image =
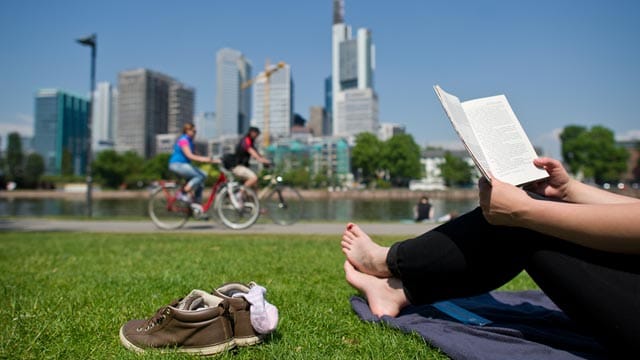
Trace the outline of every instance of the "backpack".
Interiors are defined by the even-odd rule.
[[[227,153],[229,154],[224,154],[222,158],[222,163],[225,168],[229,170],[232,170],[237,164],[237,159],[235,155],[236,154]]]

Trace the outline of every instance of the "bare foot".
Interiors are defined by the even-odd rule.
[[[396,278],[380,278],[360,272],[349,262],[349,261],[345,261],[344,268],[347,282],[353,287],[363,293],[367,300],[372,313],[379,317],[385,315],[395,317],[400,313],[400,310],[409,304],[403,289],[401,281]]]
[[[386,264],[386,258],[389,248],[381,246],[372,241],[370,237],[356,224],[349,223],[343,234],[341,243],[342,249],[348,260],[356,269],[366,274],[373,275],[379,277],[388,277],[392,276]]]

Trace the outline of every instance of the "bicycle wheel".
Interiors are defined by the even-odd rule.
[[[274,223],[281,225],[290,225],[295,223],[302,217],[304,209],[304,200],[298,191],[294,188],[284,185],[279,185],[272,189],[264,199],[263,204],[269,216]]]
[[[229,196],[236,196],[236,194],[230,194],[229,187],[225,185],[216,195],[214,207],[218,217],[224,225],[232,229],[238,230],[248,228],[256,222],[260,212],[260,206],[258,198],[256,194],[252,189],[242,186],[238,186],[234,189],[236,193],[242,189],[244,192],[243,207],[239,210]]]
[[[151,218],[155,225],[162,229],[177,229],[183,226],[188,220],[190,213],[189,204],[175,199],[175,188],[161,188],[155,189],[151,195],[148,205],[148,211]]]

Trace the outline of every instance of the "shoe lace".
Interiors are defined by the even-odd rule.
[[[145,327],[140,327],[135,330],[139,332],[146,331],[148,331],[153,328],[157,325],[161,324],[171,312],[170,306],[166,306],[161,308],[156,312],[152,318],[150,318]]]

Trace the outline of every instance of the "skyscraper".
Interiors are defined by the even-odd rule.
[[[324,107],[320,106],[312,106],[309,110],[309,117],[308,126],[314,136],[318,136],[318,137],[330,135],[329,129],[330,127],[328,124],[327,113]]]
[[[88,99],[56,89],[42,89],[37,92],[35,99],[34,144],[34,150],[44,158],[45,173],[53,175],[60,175],[67,172],[71,172],[75,175],[85,175],[88,138],[88,130],[87,125],[89,103]]]
[[[168,120],[168,126],[167,133],[178,134],[182,133],[182,128],[185,123],[194,123],[195,94],[195,90],[181,83],[173,81],[169,87]]]
[[[109,82],[98,83],[94,95],[94,102],[92,116],[92,152],[98,152],[107,149],[113,148],[115,143],[117,118],[117,89],[114,89]]]
[[[215,131],[215,124],[216,112],[202,112],[197,114],[196,115],[194,121],[195,126],[198,130],[198,138],[206,140],[210,140],[214,138],[216,134]]]
[[[253,85],[254,97],[254,107],[252,124],[262,129],[264,136],[269,136],[274,139],[290,137],[293,123],[293,83],[290,66],[285,64],[282,68],[274,72],[267,78],[263,72],[259,74],[256,81]],[[267,80],[269,81],[268,102],[268,124],[266,123],[265,112],[266,109],[265,104],[265,88]],[[268,125],[268,131],[265,130]]]
[[[242,89],[242,84],[251,79],[251,74],[252,66],[248,59],[246,59],[242,53],[236,50],[228,48],[223,48],[216,53],[216,136],[234,135],[246,133],[249,127],[251,116],[251,107],[250,88]]]
[[[374,89],[375,49],[371,39],[371,31],[364,28],[357,29],[356,39],[352,38],[351,28],[344,23],[344,0],[333,0],[332,52],[331,101],[331,113],[333,134],[337,136],[353,136],[360,132],[369,132],[376,133],[379,125],[378,116],[378,99]]]
[[[333,134],[333,97],[332,90],[333,92],[332,83],[332,76],[328,76],[324,82],[324,105],[326,114],[325,115],[326,118],[323,124],[323,135],[327,136]]]
[[[333,134],[336,134],[336,118],[335,114],[336,110],[336,96],[339,91],[341,91],[340,76],[340,53],[340,44],[344,41],[348,39],[348,35],[351,31],[344,22],[344,0],[333,0],[333,14],[332,37],[332,62],[331,85],[331,108],[330,112],[332,120],[332,124]]]
[[[184,121],[193,121],[194,105],[194,90],[181,84],[169,76],[164,74],[146,69],[136,69],[120,72],[119,77],[118,91],[119,95],[118,120],[116,146],[119,151],[131,150],[145,158],[150,158],[156,154],[156,135],[180,132]]]

